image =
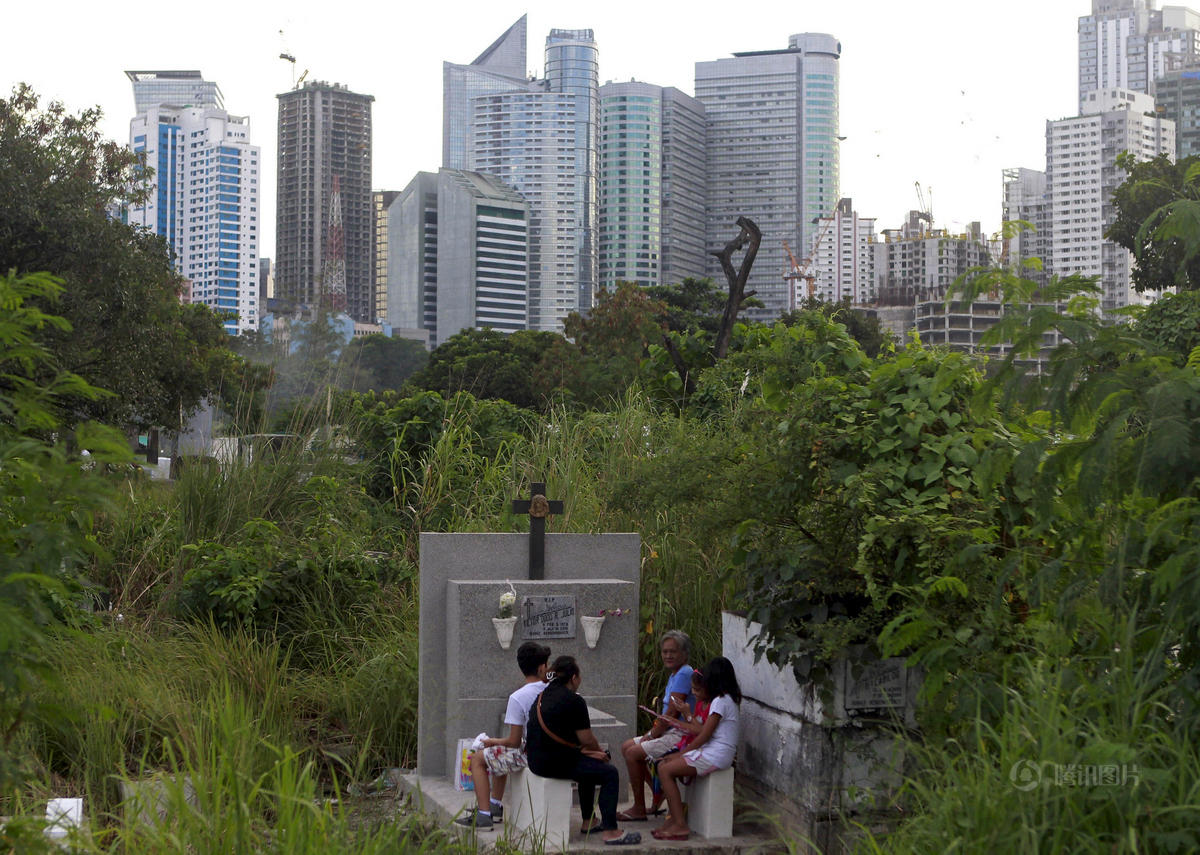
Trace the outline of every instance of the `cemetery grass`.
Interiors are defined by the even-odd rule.
[[[619,618],[640,621],[644,696],[661,691],[656,638],[667,628],[680,625],[695,636],[697,660],[720,652],[719,616],[725,590],[718,539],[669,507],[644,516],[635,505],[613,500],[618,486],[636,477],[636,459],[699,440],[695,427],[633,395],[610,413],[553,412],[541,423],[496,443],[480,428],[476,401],[446,401],[434,416],[442,430],[413,451],[354,447],[357,426],[272,458],[224,468],[200,464],[186,467],[176,483],[118,479],[96,529],[101,552],[79,597],[92,605],[46,637],[45,659],[54,664],[9,748],[29,773],[24,786],[0,802],[0,815],[37,815],[49,797],[83,796],[94,848],[110,851],[306,851],[310,837],[323,852],[375,852],[404,842],[405,850],[458,851],[458,840],[401,811],[391,822],[363,821],[382,802],[356,803],[350,794],[391,768],[415,765],[417,682],[416,534],[421,530],[520,530],[507,505],[521,484],[543,476],[568,502],[551,531],[641,530],[644,538],[643,613]],[[161,780],[173,804],[167,824],[130,823],[122,806],[122,781]],[[371,491],[369,473],[382,457],[393,477],[386,495]],[[203,796],[188,804],[186,781]],[[298,423],[296,433],[321,434]]]

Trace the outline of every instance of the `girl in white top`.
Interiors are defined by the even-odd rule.
[[[688,840],[689,832],[684,815],[678,779],[705,775],[731,766],[737,746],[739,730],[739,707],[742,697],[732,664],[726,657],[716,657],[703,668],[703,680],[705,693],[711,701],[708,717],[702,724],[666,717],[669,724],[696,735],[684,753],[670,756],[658,763],[658,774],[670,808],[670,818],[662,827],[651,832],[655,838],[667,840]]]

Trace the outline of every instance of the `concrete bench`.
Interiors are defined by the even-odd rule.
[[[523,846],[537,848],[538,844],[547,852],[565,851],[569,844],[573,796],[573,782],[568,780],[544,778],[526,769],[509,774],[504,797],[504,818],[506,836],[521,837]]]
[[[687,819],[690,830],[706,838],[723,838],[732,837],[733,804],[734,796],[734,771],[732,767],[695,778],[692,783],[681,788],[684,801],[688,806]]]

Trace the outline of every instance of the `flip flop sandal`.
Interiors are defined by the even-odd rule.
[[[617,813],[616,818],[619,822],[643,822],[648,821],[648,816],[635,816],[628,813],[628,812],[623,811]]]
[[[615,846],[626,845],[635,845],[640,843],[642,839],[640,832],[630,831],[626,831],[620,838],[608,839],[603,842],[607,845]]]
[[[589,825],[585,826],[581,826],[580,831],[582,835],[586,836],[592,833],[600,831],[601,821],[596,821]]]

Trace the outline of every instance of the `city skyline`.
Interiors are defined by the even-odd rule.
[[[332,15],[316,4],[294,3],[286,11],[239,9],[242,31],[236,56],[212,50],[218,15],[190,22],[197,37],[182,44],[161,39],[167,28],[185,25],[172,9],[154,20],[126,19],[117,24],[82,4],[68,3],[72,25],[60,39],[66,61],[50,63],[24,38],[0,60],[0,84],[28,81],[43,98],[63,100],[72,111],[100,104],[106,137],[123,140],[133,105],[123,68],[195,68],[220,86],[227,102],[252,119],[265,164],[261,207],[271,215],[275,209],[275,98],[292,87],[293,67],[277,55],[286,50],[297,58],[294,75],[340,83],[376,98],[374,189],[399,190],[419,171],[436,169],[441,160],[442,128],[440,73],[444,58],[466,59],[460,45],[487,45],[526,11],[535,43],[529,60],[541,74],[540,35],[554,28],[592,27],[600,51],[600,82],[636,79],[694,94],[694,65],[743,51],[775,48],[796,32],[831,32],[841,43],[841,193],[882,228],[897,226],[917,203],[913,181],[933,190],[934,219],[956,232],[977,218],[988,232],[999,226],[1003,167],[1044,168],[1044,121],[1075,115],[1077,19],[1091,8],[1088,0],[1046,6],[1015,0],[997,10],[967,9],[951,2],[926,2],[918,10],[879,2],[802,10],[770,3],[752,20],[730,15],[718,4],[702,4],[684,19],[669,12],[621,2],[590,10],[534,2],[497,6],[468,5],[451,19],[433,9],[406,10],[404,20],[350,1]],[[361,33],[355,15],[378,18],[377,34],[394,28],[396,51],[364,50],[349,43]],[[48,29],[48,16],[34,7],[5,12],[18,31]],[[263,253],[274,244],[274,218],[264,223]],[[97,38],[103,42],[102,63],[69,56],[93,57]]]

